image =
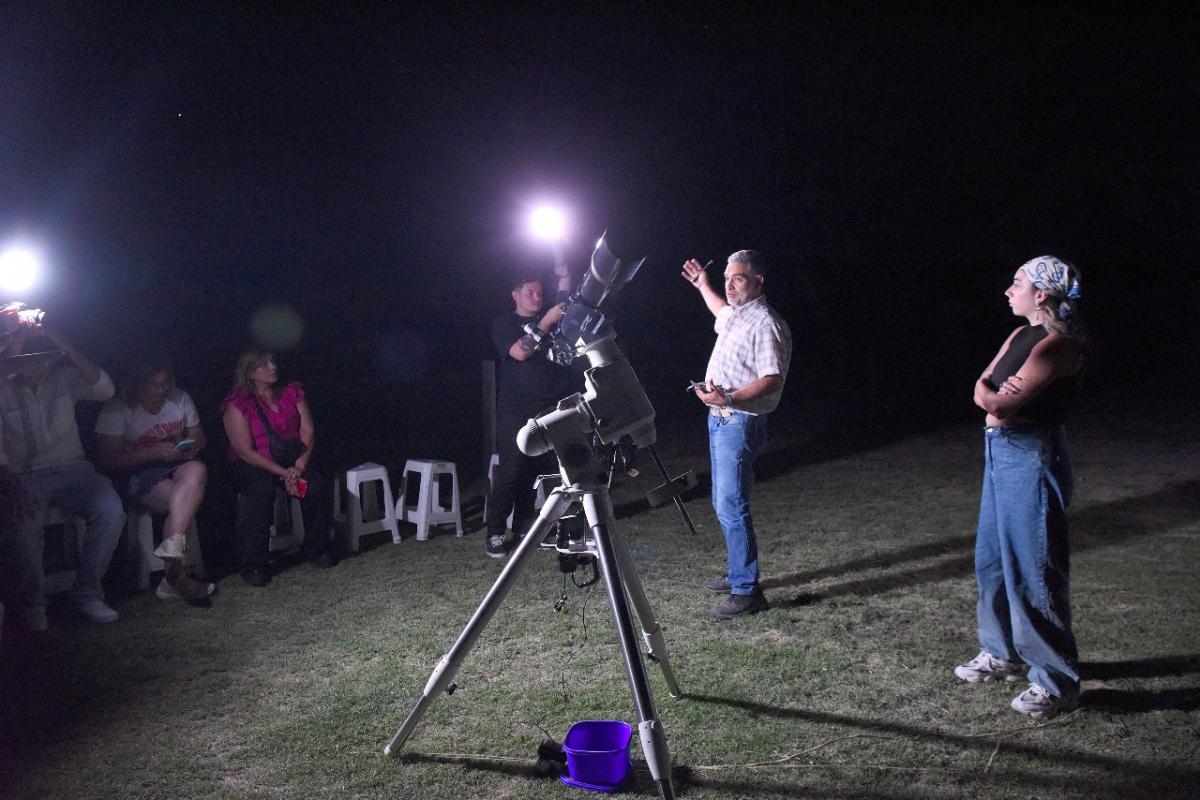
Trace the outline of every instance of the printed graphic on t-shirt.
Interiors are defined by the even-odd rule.
[[[151,445],[158,442],[167,440],[174,441],[181,437],[177,436],[184,430],[184,419],[176,419],[163,423],[156,424],[141,433],[136,440],[136,446],[143,447]]]

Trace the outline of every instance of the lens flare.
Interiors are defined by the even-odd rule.
[[[272,350],[281,351],[290,349],[299,344],[303,336],[304,324],[302,317],[290,306],[282,304],[272,304],[259,309],[253,316],[250,323],[250,328],[253,338],[259,345]]]

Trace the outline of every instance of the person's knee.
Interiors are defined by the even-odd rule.
[[[104,489],[96,493],[92,500],[90,514],[92,518],[118,528],[123,527],[126,517],[124,507],[120,497],[110,485]]]
[[[202,490],[207,486],[208,472],[206,465],[199,461],[190,461],[178,467],[173,478],[175,482],[192,488]]]

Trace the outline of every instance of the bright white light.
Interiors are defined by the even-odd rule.
[[[0,256],[0,290],[9,293],[19,293],[24,292],[31,288],[36,281],[40,265],[40,260],[35,252],[25,247],[13,246],[4,251]]]
[[[564,213],[558,208],[543,205],[534,208],[529,217],[529,223],[530,231],[536,238],[552,242],[560,242],[564,240],[566,231],[566,219]]]

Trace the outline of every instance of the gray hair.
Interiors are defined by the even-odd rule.
[[[744,249],[735,252],[728,257],[727,261],[731,263],[735,262],[745,264],[752,275],[759,276],[765,275],[765,258],[757,251],[749,249]]]

